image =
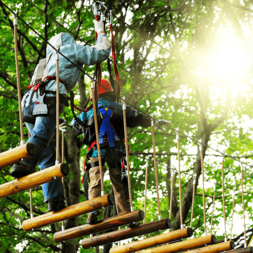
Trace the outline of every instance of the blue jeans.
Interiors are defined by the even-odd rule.
[[[31,135],[31,136],[27,142],[32,143],[36,146],[37,152],[36,156],[20,161],[20,163],[34,170],[37,164],[40,170],[42,170],[50,167],[55,165],[56,152],[54,144],[51,138],[52,138],[56,128],[56,106],[54,106],[49,110],[49,114],[44,116],[38,116],[36,117],[32,115],[33,108],[35,103],[31,104],[31,109],[25,108],[24,115],[35,118],[35,124],[25,123]],[[64,192],[62,183],[61,178],[52,181],[44,184],[42,186],[43,193],[45,202],[52,201],[64,201]],[[62,113],[64,109],[64,104],[60,104],[60,113]]]

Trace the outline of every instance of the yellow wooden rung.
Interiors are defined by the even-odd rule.
[[[34,144],[30,143],[26,143],[26,144],[15,148],[2,153],[0,153],[0,168],[3,168],[9,165],[11,165],[19,161],[23,158],[24,159],[28,158],[32,156],[36,155],[36,148]]]
[[[68,229],[55,233],[53,238],[55,242],[59,243],[60,242],[69,240],[83,236],[89,235],[92,234],[106,230],[112,228],[117,227],[134,222],[136,222],[144,219],[144,212],[141,210],[135,210],[137,211],[127,213],[120,215],[114,216],[98,222],[95,224],[88,224]]]
[[[66,163],[62,163],[53,166],[49,168],[39,171],[23,177],[22,178],[11,181],[2,185],[0,185],[0,198],[2,198],[30,188],[46,183],[55,179],[56,178],[67,176],[69,172],[69,168],[67,164]]]
[[[109,194],[103,196],[95,198],[91,200],[90,200],[67,207],[61,210],[56,212],[52,212],[27,220],[22,223],[22,228],[26,231],[36,228],[51,224],[56,222],[75,217],[96,210],[100,209],[103,207],[108,206],[114,204],[114,199],[113,195]]]

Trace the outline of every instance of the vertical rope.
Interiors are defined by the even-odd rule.
[[[177,133],[176,137],[177,141],[178,157],[178,164],[179,180],[179,189],[180,205],[180,216],[181,228],[184,228],[183,220],[182,203],[182,197],[181,182],[181,178],[180,161],[180,152],[179,135],[179,128],[176,128]]]
[[[62,131],[62,163],[64,163],[64,154],[65,156],[64,152],[65,152],[64,148],[64,144],[65,138],[64,139],[65,131]],[[65,181],[64,183],[64,177],[62,177],[62,182],[64,188]]]
[[[57,83],[56,92],[56,159],[55,164],[59,164],[59,119],[60,115],[59,110],[59,54],[57,49],[56,51],[56,85]]]
[[[171,222],[172,214],[172,210],[173,196],[173,182],[174,184],[173,180],[174,182],[173,178],[174,174],[172,168],[171,171],[171,185],[170,200],[170,211],[169,218]],[[170,232],[170,229],[169,230]]]
[[[17,15],[14,14],[14,40],[15,56],[16,70],[17,84],[18,96],[19,114],[20,132],[20,144],[23,145],[25,144],[24,138],[23,127],[22,115],[21,100],[21,95],[20,78],[19,72],[18,57],[18,53],[17,30]]]
[[[156,187],[157,195],[158,211],[158,220],[161,220],[160,203],[159,194],[158,177],[157,164],[156,158],[155,143],[154,126],[154,121],[152,117],[151,123],[152,135],[153,151],[154,160],[155,174]]]
[[[233,199],[232,214],[232,218],[231,227],[231,231],[230,242],[232,240],[232,236],[233,236],[232,232],[233,228],[233,218],[234,214],[235,200],[235,194],[236,188],[234,188],[233,193]]]
[[[197,176],[195,173],[193,176],[193,193],[192,202],[191,217],[190,227],[192,228],[193,215],[194,211],[195,194],[196,188],[195,190],[196,186],[196,180]]]
[[[227,237],[226,224],[226,219],[225,204],[225,193],[224,180],[225,182],[224,175],[224,157],[223,155],[222,164],[222,186],[223,202],[223,208],[224,224],[225,240],[224,239],[225,243],[227,241]]]
[[[206,235],[207,235],[206,224],[206,220],[205,205],[205,195],[204,180],[204,170],[203,166],[204,168],[203,163],[203,152],[202,147],[201,140],[199,140],[199,145],[201,160],[201,164],[202,176],[203,192],[202,197],[203,195],[203,208],[204,224],[204,230]]]
[[[132,213],[134,210],[133,204],[132,201],[131,187],[130,174],[130,170],[129,153],[128,139],[127,128],[126,111],[125,97],[123,97],[123,105],[122,103],[124,125],[125,144],[126,153],[127,163],[128,179],[129,198],[130,202],[130,209]]]
[[[33,201],[32,192],[32,188],[29,189],[30,195],[30,218],[33,218],[34,217],[33,212]],[[28,132],[28,140],[31,136],[29,130]]]
[[[62,130],[62,163],[64,163],[64,150],[65,152],[64,147],[64,143],[65,137],[64,139],[64,134],[66,130]],[[63,220],[61,224],[62,230],[63,232],[65,229],[64,221]],[[64,177],[62,177],[62,182],[64,188]]]
[[[242,193],[242,198],[243,212],[244,228],[244,237],[245,241],[244,245],[245,249],[247,247],[246,234],[246,230],[245,215],[245,208],[244,197],[244,193],[243,178],[243,168],[244,170],[243,165],[241,162],[241,177]]]
[[[215,181],[214,185],[214,189],[213,202],[213,207],[211,221],[211,228],[210,233],[212,234],[213,220],[215,207],[216,193],[216,186],[217,182]]]
[[[103,174],[102,171],[102,164],[100,148],[99,137],[98,129],[97,114],[95,99],[95,85],[93,81],[91,84],[91,85],[93,100],[93,107],[94,117],[95,125],[96,141],[98,154],[99,162],[100,177],[101,183],[101,196],[105,195],[104,194]]]
[[[143,224],[147,223],[146,222],[146,212],[147,196],[147,192],[148,176],[148,171],[149,163],[148,159],[146,165],[145,180],[145,192],[144,207],[144,215],[145,213]],[[145,235],[143,235],[143,240],[145,237]]]

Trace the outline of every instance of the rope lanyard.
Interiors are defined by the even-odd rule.
[[[159,194],[158,177],[157,163],[156,159],[155,142],[154,126],[154,122],[152,119],[151,123],[152,135],[153,151],[154,160],[155,176],[156,186],[157,196],[158,212],[158,220],[161,220],[160,203]]]

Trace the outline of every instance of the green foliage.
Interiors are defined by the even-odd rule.
[[[206,154],[213,155],[205,157],[204,167],[205,175],[206,213],[208,233],[211,225],[213,187],[210,182],[217,179],[216,206],[214,214],[213,229],[219,239],[224,237],[219,224],[223,223],[221,158],[215,150],[224,151],[227,155],[237,157],[250,156],[246,163],[250,163],[252,146],[252,131],[251,122],[253,111],[251,104],[252,96],[252,79],[250,70],[246,68],[239,73],[227,62],[231,69],[221,75],[209,64],[227,40],[240,49],[244,47],[234,28],[233,24],[224,13],[223,1],[192,0],[182,1],[106,1],[108,8],[113,10],[114,17],[113,28],[115,33],[117,61],[119,65],[122,92],[130,105],[148,114],[154,113],[156,119],[165,119],[172,122],[171,127],[162,132],[156,131],[155,138],[157,158],[161,215],[163,219],[170,215],[168,191],[170,187],[170,171],[166,164],[176,165],[177,148],[175,128],[180,127],[180,149],[182,162],[182,197],[187,193],[187,187],[192,181],[193,170],[197,168],[197,139],[200,138],[213,148],[207,148]],[[24,232],[21,227],[22,221],[29,218],[29,193],[25,191],[0,200],[0,242],[1,252],[59,252],[60,246],[53,242],[53,233],[61,229],[60,224],[51,225],[34,231]],[[3,152],[19,145],[18,103],[15,97],[6,91],[2,85],[17,95],[15,59],[13,44],[13,32],[10,24],[13,19],[12,15],[0,2],[0,113],[0,151]],[[132,195],[135,209],[144,209],[144,198],[146,159],[150,160],[148,175],[148,194],[146,216],[146,222],[157,220],[158,216],[155,176],[152,154],[152,146],[151,129],[133,128],[129,129]],[[75,34],[78,44],[88,40],[91,46],[94,42],[93,18],[90,1],[78,1],[36,0],[32,2],[41,9],[47,8],[48,14]],[[45,56],[45,43],[19,19],[19,62],[21,89],[24,93],[39,59]],[[14,0],[4,0],[10,9],[19,11],[19,16],[43,37],[49,39],[54,35],[65,30],[26,1]],[[232,190],[236,186],[236,214],[242,217],[242,204],[240,169],[239,163],[230,158],[225,158],[225,194],[226,213],[230,227],[232,211]],[[204,234],[202,188],[199,182],[195,200],[193,225],[195,238]],[[252,176],[250,169],[246,167],[244,183],[247,229],[252,228],[253,211],[251,202]],[[251,30],[251,13],[240,8],[241,0],[227,1],[232,3],[233,11],[243,31]],[[35,215],[47,212],[41,187],[36,187],[33,191],[33,203]],[[0,185],[12,180],[10,166],[0,171]],[[227,113],[218,124],[217,120],[224,114],[229,98],[229,93],[233,88],[232,102]],[[82,147],[80,151],[80,170],[83,170],[83,160],[88,147]],[[179,182],[176,174],[175,194],[179,208]],[[70,122],[73,118],[70,108],[65,108],[64,117]],[[94,67],[84,66],[83,70],[93,76]],[[185,222],[189,227],[191,212],[188,207]],[[105,192],[109,193],[111,185],[109,179],[105,183]],[[84,224],[87,214],[79,217],[78,224]],[[86,93],[89,88],[89,78],[85,77]],[[246,0],[244,8],[250,8],[250,1]],[[243,231],[239,230],[233,230],[233,237]],[[73,91],[80,96],[79,90],[77,85]],[[77,252],[89,252],[79,248]],[[73,177],[72,171],[66,180]],[[161,233],[157,232],[146,236],[152,236]],[[85,201],[84,197],[80,195],[80,201]],[[230,51],[231,56],[235,55],[235,51]],[[27,131],[25,127],[25,138],[27,139]],[[106,70],[106,63],[101,66]],[[76,98],[75,105],[80,102]],[[176,218],[172,214],[172,221]],[[207,122],[203,124],[206,116]],[[180,8],[175,11],[169,10]]]

